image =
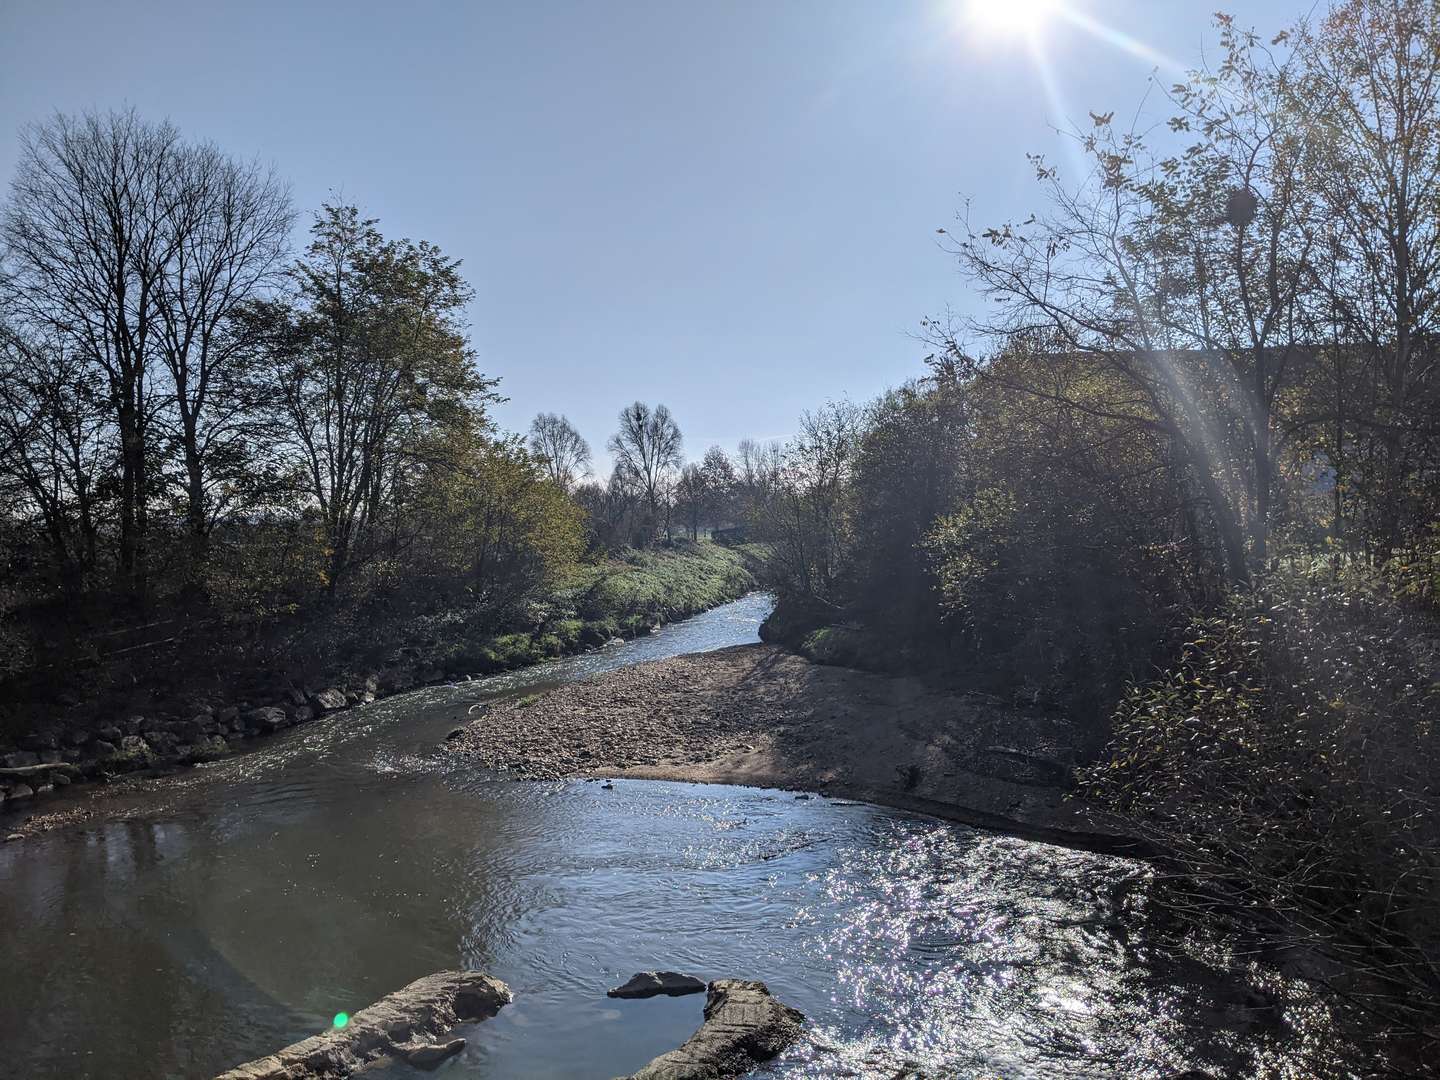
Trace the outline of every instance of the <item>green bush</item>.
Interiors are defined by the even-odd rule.
[[[939,609],[968,652],[970,663],[989,679],[1032,698],[1061,700],[1072,706],[1082,703],[1102,715],[1112,706],[1126,682],[1155,659],[1154,650],[1174,617],[1178,594],[1162,551],[1132,544],[1133,528],[1095,499],[1037,478],[1020,488],[997,486],[980,489],[963,507],[939,520],[924,543],[938,573]]]
[[[1168,900],[1188,910],[1208,895],[1207,916],[1223,918],[1243,909],[1247,923],[1261,916],[1277,941],[1299,941],[1328,953],[1358,980],[1382,983],[1374,1006],[1393,1022],[1411,1026],[1440,1014],[1440,974],[1431,961],[1440,951],[1440,749],[1436,729],[1440,692],[1433,667],[1440,631],[1432,617],[1396,600],[1380,577],[1336,559],[1286,562],[1252,590],[1236,592],[1218,614],[1193,620],[1177,661],[1159,678],[1130,690],[1115,713],[1109,753],[1084,776],[1083,794],[1124,829],[1151,840],[1205,888],[1170,891]]]
[[[1430,533],[1393,556],[1385,563],[1384,573],[1397,595],[1433,609],[1440,609],[1440,522],[1431,527]]]
[[[875,666],[876,641],[859,628],[842,626],[825,626],[808,634],[802,644],[802,652],[809,658],[819,663],[863,668]]]
[[[562,651],[572,651],[580,645],[584,629],[584,621],[577,618],[568,618],[555,621],[550,627],[550,634],[558,640]]]

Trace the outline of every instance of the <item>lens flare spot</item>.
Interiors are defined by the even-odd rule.
[[[334,1017],[332,1022],[335,1029],[341,1029],[348,1025],[350,1018],[349,1014],[343,1011],[337,1013]]]

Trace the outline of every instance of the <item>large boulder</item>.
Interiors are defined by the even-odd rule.
[[[703,1025],[680,1047],[658,1057],[626,1080],[723,1080],[744,1075],[760,1063],[775,1057],[799,1036],[804,1019],[801,1013],[775,999],[762,981],[716,980],[709,985]]]
[[[330,712],[346,708],[349,704],[343,692],[337,688],[331,687],[322,690],[315,694],[312,699],[315,708],[321,712]]]
[[[707,989],[706,983],[698,978],[671,971],[649,971],[635,974],[624,984],[607,991],[607,996],[613,998],[643,999],[659,995],[678,996],[703,992]]]
[[[395,1056],[421,1066],[434,1064],[465,1046],[462,1038],[438,1044],[435,1040],[461,1023],[488,1019],[512,999],[506,984],[478,972],[442,971],[414,982],[349,1017],[343,1025],[290,1046],[264,1058],[244,1064],[222,1074],[217,1080],[335,1080],[352,1075],[374,1062]]]
[[[209,735],[193,744],[179,748],[182,761],[188,763],[198,763],[216,760],[225,756],[229,753],[229,745],[221,735]]]
[[[251,710],[246,716],[247,727],[262,731],[274,731],[284,727],[289,723],[289,717],[285,709],[277,706],[266,706]]]

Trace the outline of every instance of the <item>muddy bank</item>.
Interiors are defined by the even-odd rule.
[[[778,787],[884,804],[1074,847],[1137,853],[1130,841],[1101,831],[1065,796],[1078,736],[1062,716],[1018,711],[986,696],[938,689],[913,678],[898,678],[815,664],[769,645],[746,645],[630,667],[543,694],[493,704],[453,733],[447,747],[479,764],[527,778],[604,777],[692,781]]]

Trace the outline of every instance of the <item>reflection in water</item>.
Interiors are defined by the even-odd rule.
[[[942,1077],[1155,1075],[1160,1069],[1202,1063],[1222,1073],[1255,1073],[1298,1036],[1196,1023],[1221,983],[1153,962],[1143,944],[1145,878],[1132,863],[1009,839],[880,809],[759,790],[660,783],[515,783],[481,774],[436,752],[433,743],[477,701],[642,660],[753,640],[767,600],[755,596],[633,643],[500,678],[426,691],[336,715],[262,744],[257,752],[185,774],[167,786],[165,817],[57,833],[0,849],[0,1053],[15,1075],[34,1077],[203,1077],[312,1033],[424,973],[458,964],[483,969],[511,983],[516,1003],[469,1032],[470,1047],[441,1070],[446,1077],[598,1079],[620,1075],[683,1040],[698,1025],[703,998],[610,1001],[603,991],[637,970],[667,966],[706,977],[759,977],[811,1018],[810,1038],[764,1072],[779,1077],[892,1076],[910,1064]]]

